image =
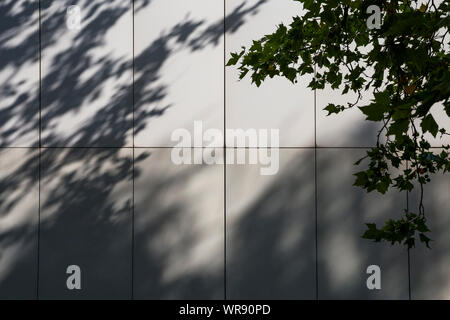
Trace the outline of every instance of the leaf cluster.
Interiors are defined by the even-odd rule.
[[[241,51],[232,53],[227,66],[237,65],[240,72],[240,80],[249,75],[253,83],[259,86],[268,78],[283,77],[295,84],[301,76],[313,75],[308,87],[316,91],[329,86],[343,94],[356,93],[357,101],[349,101],[346,105],[328,104],[324,109],[328,115],[337,114],[351,108],[358,108],[368,121],[379,123],[380,129],[377,135],[377,143],[357,165],[368,159],[367,168],[355,174],[355,185],[363,188],[369,192],[376,191],[385,194],[391,187],[410,192],[417,186],[421,195],[417,218],[407,212],[402,220],[389,220],[380,231],[372,224],[368,225],[368,233],[365,237],[379,241],[384,239],[393,243],[400,242],[409,246],[413,242],[410,237],[421,229],[426,214],[423,203],[424,185],[430,181],[432,174],[450,172],[449,145],[442,144],[439,151],[431,147],[430,138],[442,138],[448,135],[447,129],[437,123],[432,108],[442,108],[445,114],[450,118],[450,55],[449,48],[450,2],[429,0],[425,5],[421,1],[397,0],[293,0],[299,3],[302,14],[294,17],[289,25],[280,24],[273,33],[254,41],[249,48],[243,47]],[[366,22],[370,15],[366,9],[373,4],[381,9],[382,26],[378,29],[369,29]],[[374,96],[369,103],[362,104],[361,99],[363,94]],[[425,237],[421,232],[418,237]]]

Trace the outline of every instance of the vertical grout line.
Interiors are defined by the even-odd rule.
[[[411,274],[410,253],[410,249],[408,246],[407,251],[407,260],[408,278],[408,299],[411,300]],[[408,213],[409,211],[409,192],[410,191],[406,190],[406,207]],[[410,163],[406,162],[407,169],[409,169],[409,164]]]
[[[320,299],[319,298],[319,294],[318,290],[319,286],[318,279],[318,212],[317,208],[318,200],[317,175],[317,111],[317,92],[314,88],[314,190],[315,212],[315,272],[316,300]],[[316,66],[314,66],[315,72],[316,74]]]
[[[226,157],[227,153],[226,144],[226,0],[223,0],[223,16],[224,14],[223,23],[223,62],[224,66],[223,73],[223,97],[224,101],[223,108],[223,117],[224,121],[223,125],[224,135],[223,146],[224,154],[223,152],[224,160],[224,166],[223,170],[224,180],[224,204],[223,202],[224,208],[223,214],[224,250],[224,300],[227,300],[227,239],[226,231],[227,233],[226,222],[227,222],[226,215],[226,211],[227,207],[226,204],[227,200],[226,187],[226,168],[227,164]]]
[[[132,228],[131,251],[131,300],[134,300],[134,264],[135,228],[135,139],[135,76],[135,2],[136,1],[132,0]]]
[[[42,86],[41,55],[42,57],[41,51],[42,47],[41,40],[42,35],[41,28],[41,0],[38,0],[38,60],[39,72],[38,70],[39,80],[38,117],[39,117],[38,124],[38,163],[38,210],[37,233],[37,267],[36,290],[36,299],[39,300],[39,291],[40,265],[40,234],[41,212],[41,149],[42,145],[41,140],[41,124],[42,94]]]
[[[407,248],[407,252],[408,266],[408,299],[411,300],[412,300],[411,289],[411,274],[410,253],[410,248]]]

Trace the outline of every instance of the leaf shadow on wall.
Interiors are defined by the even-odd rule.
[[[210,25],[206,21],[185,19],[153,41],[141,55],[135,57],[135,118],[132,111],[132,61],[130,57],[114,55],[103,47],[111,29],[131,16],[131,1],[58,1],[57,12],[62,13],[67,5],[78,4],[83,8],[83,19],[87,22],[68,47],[60,44],[64,42],[65,14],[52,14],[52,1],[42,1],[42,54],[45,59],[54,54],[42,72],[42,110],[41,127],[43,148],[38,153],[39,114],[38,66],[39,22],[37,1],[28,0],[3,2],[0,6],[2,30],[0,38],[1,69],[9,72],[1,86],[0,125],[0,146],[6,147],[15,143],[19,137],[31,136],[22,145],[30,148],[2,149],[0,191],[0,297],[5,298],[36,298],[37,254],[38,176],[41,175],[40,223],[39,296],[45,298],[129,298],[131,294],[132,164],[132,150],[126,148],[130,143],[134,127],[135,133],[149,125],[149,118],[163,117],[170,104],[160,106],[161,101],[170,94],[170,84],[155,83],[161,76],[162,68],[172,54],[171,44],[175,40],[182,49],[192,53],[203,50],[206,46],[216,46],[223,35],[223,19]],[[82,275],[87,287],[79,292],[71,292],[65,289],[66,265],[77,263],[87,271]],[[256,5],[243,7],[231,13],[227,20],[234,24],[240,24],[267,1],[260,1]],[[135,0],[136,12],[153,4],[152,0]],[[58,127],[66,122],[68,126],[63,135],[56,134]],[[71,120],[80,116],[85,118],[74,128]],[[144,152],[136,161],[136,167],[149,156]],[[172,221],[184,213],[181,205],[173,216]],[[22,72],[29,72],[23,81],[19,76]],[[203,274],[198,274],[195,282],[201,281]],[[223,288],[213,288],[215,292],[222,292]],[[238,28],[234,27],[226,32],[235,32]],[[190,170],[190,174],[196,175],[198,170]],[[89,105],[101,107],[83,109]],[[217,295],[210,289],[208,295]],[[36,82],[31,80],[36,74]],[[171,291],[182,290],[175,287]]]

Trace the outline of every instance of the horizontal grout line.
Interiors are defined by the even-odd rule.
[[[4,147],[6,146],[0,146],[0,149],[39,149],[39,147],[38,146],[34,147],[22,147],[14,146],[10,146]]]
[[[121,147],[89,146],[84,147],[82,146],[75,146],[71,147],[41,147],[41,149],[134,149],[171,149],[175,148],[190,149],[225,149],[222,145],[217,147],[205,146],[182,147],[176,146],[162,146],[154,147],[150,146],[146,147],[139,147],[137,146],[133,147],[131,146]],[[286,147],[278,147],[275,149],[338,149],[367,149],[371,147],[317,147],[309,146],[311,147],[304,146],[300,146],[294,147],[288,146]],[[265,147],[250,147],[246,146],[244,147],[226,147],[226,149],[267,149],[273,148],[271,146]],[[39,147],[0,147],[0,149],[39,149]]]
[[[175,148],[192,149],[198,149],[202,148],[207,149],[214,149],[218,148],[225,149],[222,146],[218,147],[210,147],[206,146],[198,147],[190,147],[168,146],[149,146],[145,147],[141,146],[126,146],[122,147],[112,146],[114,147],[108,146],[65,146],[67,147],[51,146],[46,147],[44,146],[40,147],[36,146],[27,147],[13,146],[0,146],[0,149],[65,149],[134,149],[171,149]],[[365,149],[374,148],[375,146],[316,146],[318,147],[310,146],[283,146],[276,149]],[[272,148],[271,146],[265,147],[249,147],[226,147],[226,149],[261,149]],[[430,149],[443,149],[443,147],[430,147]]]

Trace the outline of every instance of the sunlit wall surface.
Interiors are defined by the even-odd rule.
[[[297,2],[286,0],[2,0],[0,8],[0,299],[409,299],[437,299],[450,298],[449,177],[438,175],[426,190],[426,205],[433,233],[433,250],[420,247],[410,251],[361,239],[365,222],[382,222],[388,217],[399,216],[407,205],[416,205],[417,195],[393,191],[384,196],[368,194],[353,186],[354,162],[374,144],[377,127],[364,122],[358,108],[330,118],[322,109],[330,102],[340,104],[355,98],[327,88],[316,93],[307,87],[308,77],[294,85],[283,79],[270,79],[257,89],[248,78],[239,82],[236,67],[224,68],[229,53],[274,30],[278,23],[287,23],[303,10]],[[171,159],[173,130],[183,128],[193,132],[195,121],[203,123],[203,129],[279,129],[279,172],[263,177],[255,164],[176,165]],[[366,268],[371,265],[379,265],[382,271],[382,290],[368,290]],[[66,284],[70,264],[81,268],[81,290],[69,290]],[[80,20],[70,20],[69,6],[80,7]],[[448,117],[436,110],[440,126],[449,126]]]

